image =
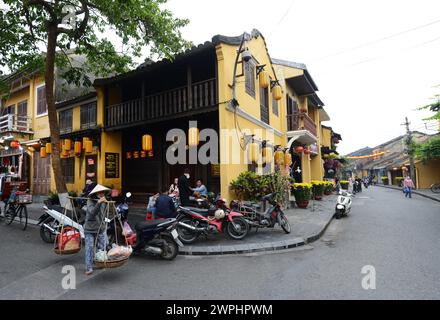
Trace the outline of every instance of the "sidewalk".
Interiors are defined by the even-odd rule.
[[[440,202],[440,194],[434,193],[429,189],[419,189],[415,190],[412,190],[412,194],[416,194],[429,199]],[[397,186],[393,186],[387,185],[377,184],[376,186],[392,189],[399,190],[397,191],[402,191],[402,188]]]
[[[193,245],[186,245],[178,252],[182,255],[212,255],[239,254],[280,250],[294,248],[315,241],[320,238],[331,221],[334,214],[334,208],[336,201],[337,195],[325,196],[322,201],[310,201],[309,209],[290,209],[285,211],[292,229],[290,234],[285,234],[281,227],[277,225],[273,228],[259,229],[257,233],[255,228],[251,230],[245,239],[239,241],[230,239],[226,234],[209,235],[207,239],[201,236]],[[35,225],[39,217],[43,214],[43,203],[34,203],[28,206],[29,224]],[[135,207],[130,209],[129,222],[133,229],[136,223],[145,219],[145,209]]]

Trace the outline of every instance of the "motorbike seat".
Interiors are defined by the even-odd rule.
[[[209,209],[204,209],[193,207],[183,207],[186,209],[193,212],[201,215],[205,217],[207,217],[209,214]]]
[[[135,229],[137,231],[141,231],[147,228],[150,228],[155,227],[163,223],[166,223],[167,221],[168,220],[160,219],[156,219],[158,220],[141,221],[137,223],[136,222]]]

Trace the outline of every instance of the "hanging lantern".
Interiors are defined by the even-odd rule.
[[[292,165],[293,161],[292,160],[292,156],[290,152],[288,151],[286,151],[284,157],[284,162],[286,166],[288,166]]]
[[[190,127],[188,133],[188,145],[194,147],[194,146],[198,146],[199,142],[199,129],[195,127]]]
[[[93,151],[93,142],[91,140],[87,140],[85,143],[85,152],[88,153],[92,153]]]
[[[275,164],[277,165],[281,165],[283,164],[285,159],[284,154],[284,152],[279,150],[275,152],[275,157],[274,155],[275,160]]]
[[[266,71],[262,70],[259,74],[259,84],[261,88],[268,88],[270,84],[269,73]]]
[[[40,156],[41,158],[45,158],[47,157],[46,146],[45,148],[44,146],[40,148]]]
[[[132,157],[132,152],[126,152],[126,159],[131,159]]]
[[[143,150],[141,150],[140,157],[142,158],[146,158],[147,156],[147,151]]]
[[[401,168],[403,171],[407,171],[408,170],[406,166],[404,166]]]
[[[85,149],[85,144],[87,143],[84,143],[90,139],[87,137],[83,137],[82,142],[82,148]]]
[[[271,147],[267,147],[267,146],[263,148],[262,152],[263,162],[267,164],[271,164],[272,163],[273,155],[273,149]]]
[[[71,150],[71,140],[69,139],[65,139],[64,142],[64,149],[67,150]]]
[[[305,149],[301,146],[297,146],[296,148],[295,146],[295,151],[297,154],[301,154],[304,150]]]
[[[81,156],[82,149],[82,145],[80,141],[76,141],[74,144],[74,151],[75,155],[79,156],[80,154]]]
[[[70,150],[63,149],[62,153],[61,154],[62,157],[69,157],[70,155]]]
[[[252,162],[252,163],[256,163],[258,161],[259,151],[259,147],[258,143],[252,142],[248,147],[248,160]]]
[[[46,143],[45,148],[46,148],[46,152],[47,154],[51,154],[52,152],[52,144],[50,143]]]
[[[10,145],[11,148],[16,149],[20,147],[20,142],[18,141],[12,141]]]
[[[274,99],[278,101],[282,99],[282,90],[280,85],[275,85],[272,90]]]
[[[148,156],[149,158],[153,158],[154,157],[154,153],[153,150],[149,150],[151,151],[148,151]]]
[[[147,151],[149,151],[153,149],[152,138],[152,136],[147,134],[144,134],[142,138],[142,150]]]

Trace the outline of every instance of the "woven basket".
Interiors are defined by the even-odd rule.
[[[58,248],[54,248],[54,252],[59,255],[68,255],[78,253],[81,249],[81,247],[77,248],[69,250],[62,250]]]
[[[114,268],[120,267],[127,263],[129,259],[129,257],[127,257],[122,259],[116,260],[98,261],[95,260],[94,262],[95,266],[97,269]]]

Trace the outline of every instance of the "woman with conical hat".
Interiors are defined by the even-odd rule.
[[[99,184],[98,183],[88,195],[86,217],[84,226],[85,240],[85,263],[86,269],[85,274],[89,275],[93,273],[94,250],[96,237],[97,239],[97,251],[106,251],[105,245],[106,239],[106,232],[103,221],[107,208],[107,202],[105,195],[111,191],[110,189]]]

